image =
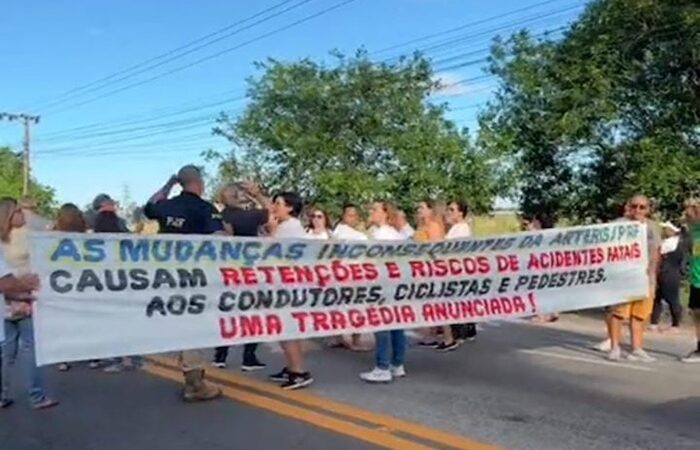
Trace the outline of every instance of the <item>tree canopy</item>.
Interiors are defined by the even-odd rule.
[[[22,161],[21,156],[13,152],[7,146],[0,148],[0,197],[9,196],[18,199],[22,197],[23,179]],[[29,196],[37,202],[42,213],[46,214],[50,214],[55,205],[54,189],[38,183],[32,178],[29,184]]]
[[[500,85],[495,99],[481,116],[479,144],[486,149],[497,150],[511,155],[518,184],[513,193],[520,197],[522,208],[526,213],[541,211],[586,221],[608,219],[618,214],[618,207],[631,194],[641,192],[651,197],[665,216],[676,216],[686,196],[696,193],[700,183],[700,5],[694,0],[598,0],[590,3],[586,10],[559,41],[538,41],[524,31],[504,40],[497,40],[492,48],[490,71],[500,79]]]
[[[335,53],[333,65],[325,65],[307,59],[293,62],[270,60],[258,64],[261,76],[249,80],[249,104],[240,118],[233,120],[223,114],[216,130],[236,144],[236,151],[223,161],[222,170],[229,176],[256,175],[274,189],[293,189],[315,202],[336,211],[343,202],[362,202],[374,199],[389,199],[405,207],[426,197],[466,198],[476,210],[488,210],[498,192],[496,160],[473,145],[465,130],[460,130],[444,118],[445,107],[427,101],[439,86],[427,60],[418,55],[393,64],[375,63],[363,51],[349,57]]]

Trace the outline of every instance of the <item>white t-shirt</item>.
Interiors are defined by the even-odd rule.
[[[317,240],[327,240],[331,238],[331,234],[327,231],[323,231],[322,233],[316,233],[312,230],[309,230],[305,233],[307,233],[307,238]]]
[[[4,327],[4,321],[5,313],[6,309],[4,296],[2,292],[0,292],[0,343],[4,342],[5,338]],[[0,278],[3,278],[13,273],[9,265],[5,261],[3,253],[0,250]]]
[[[298,218],[291,217],[283,222],[279,223],[274,233],[274,238],[297,238],[308,239],[308,236],[304,228]]]
[[[360,231],[357,230],[345,224],[342,223],[337,225],[333,233],[333,238],[341,240],[353,240],[364,241],[368,240],[368,236]]]
[[[451,239],[471,237],[472,233],[471,234],[471,229],[468,223],[464,222],[460,222],[455,224],[451,227],[447,233],[446,238]]]
[[[415,232],[415,230],[410,224],[406,224],[399,232],[403,235],[404,239],[410,239],[414,236]]]
[[[383,225],[372,230],[372,238],[376,240],[405,240],[407,239],[404,234],[395,229],[395,228],[388,225]]]

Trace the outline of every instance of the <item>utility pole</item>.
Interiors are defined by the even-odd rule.
[[[27,195],[29,190],[30,170],[30,152],[31,130],[31,124],[39,124],[40,116],[36,115],[7,113],[0,112],[0,121],[5,120],[12,122],[15,121],[21,121],[24,127],[23,148],[23,195]]]

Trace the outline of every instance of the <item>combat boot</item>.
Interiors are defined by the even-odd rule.
[[[222,393],[220,388],[207,384],[204,379],[204,369],[195,369],[184,372],[185,381],[185,385],[183,393],[183,400],[187,402],[197,402],[211,400],[219,397]]]

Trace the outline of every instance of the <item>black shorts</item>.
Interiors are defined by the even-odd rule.
[[[690,289],[689,302],[689,308],[693,310],[700,310],[700,288],[691,285]]]

